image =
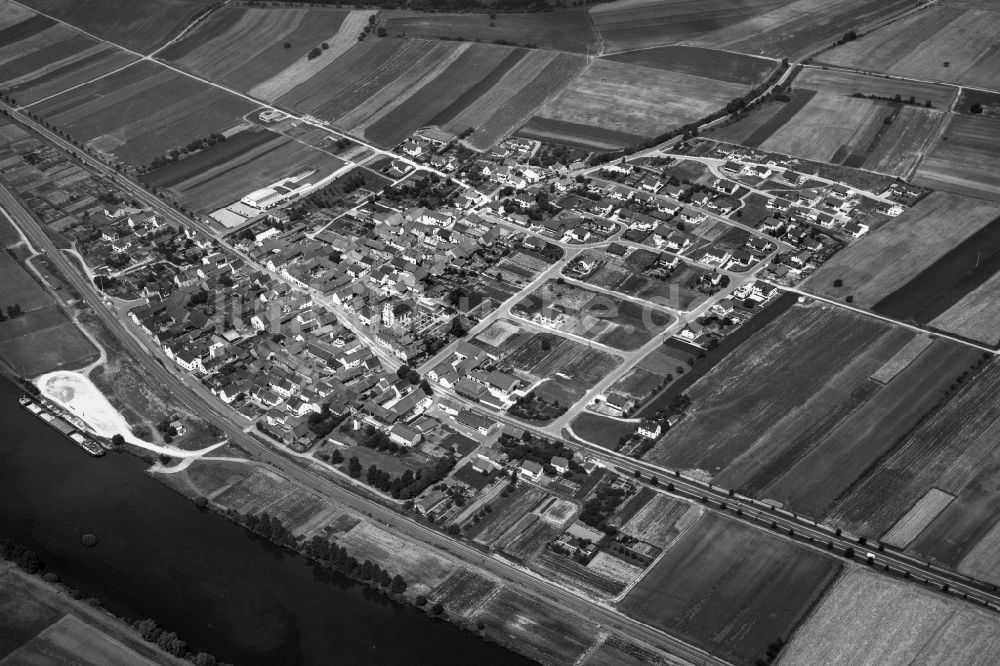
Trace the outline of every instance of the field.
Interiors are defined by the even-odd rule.
[[[605,579],[613,581],[624,588],[637,580],[644,572],[643,568],[602,551],[597,554],[588,564],[586,568],[590,571]]]
[[[931,488],[880,540],[881,542],[894,547],[904,549],[953,501],[955,497],[936,488]]]
[[[589,142],[597,149],[618,148],[624,146],[623,137],[648,138],[705,116],[725,106],[731,99],[745,93],[747,86],[689,74],[607,60],[598,60],[592,64],[557,97],[543,107],[521,132],[529,136],[585,144]]]
[[[241,116],[256,108],[253,103],[147,61],[142,61],[99,80],[63,93],[39,103],[33,109],[37,114],[66,131],[73,138],[98,150],[114,154],[118,159],[134,165],[144,165],[171,149],[216,132],[221,132],[239,123]]]
[[[1000,126],[1000,119],[953,114],[941,134],[917,169],[913,180],[916,184],[946,191],[1000,201]]]
[[[166,663],[166,656],[143,643],[139,637],[100,610],[91,609],[81,601],[74,601],[64,594],[3,562],[0,566],[0,659],[6,664],[37,664],[70,663],[86,666],[151,666],[158,663]]]
[[[901,215],[892,219],[867,236],[839,252],[803,283],[803,288],[819,295],[840,300],[852,294],[855,306],[871,307],[907,283],[946,254],[951,249],[985,226],[1000,214],[1000,207],[983,201],[945,193],[932,193]],[[843,280],[842,286],[834,286],[835,280]]]
[[[438,555],[429,548],[418,543],[406,540],[394,534],[383,530],[368,522],[363,522],[348,531],[345,535],[338,535],[337,542],[348,550],[349,554],[362,562],[367,559],[391,566],[393,573],[399,573],[409,582],[409,589],[425,593],[439,585],[451,575],[455,568],[454,563]]]
[[[6,314],[8,306],[19,305],[24,314],[16,318],[0,322],[0,357],[21,376],[32,377],[58,369],[79,366],[98,357],[98,350],[68,318],[43,289],[7,253],[0,253],[0,280],[5,285],[0,297],[0,310]]]
[[[842,72],[807,69],[796,78],[793,99],[781,105],[774,103],[766,105],[719,132],[715,136],[772,151],[813,160],[866,168],[903,176],[911,171],[936,132],[944,116],[940,109],[947,109],[955,95],[953,89],[933,84],[902,82]],[[897,94],[904,100],[914,97],[918,106],[898,104],[854,96],[860,94],[893,99]],[[923,106],[929,100],[934,108]]]
[[[530,333],[522,331],[506,338],[500,348],[494,348],[478,336],[472,341],[500,356],[499,367],[508,368],[530,381],[548,379],[545,386],[553,385],[556,390],[562,392],[572,402],[584,395],[589,388],[601,380],[619,364],[619,359],[606,352],[589,348],[584,344],[552,333]],[[492,327],[484,333],[490,334]]]
[[[484,13],[451,14],[423,13],[390,10],[381,12],[380,17],[389,34],[395,36],[434,38],[461,38],[467,41],[478,41],[489,42],[502,41],[524,46],[531,45],[539,48],[580,53],[595,49],[597,38],[592,23],[585,10],[571,9],[540,13],[498,13],[494,19]]]
[[[606,577],[599,571],[583,565],[577,562],[570,557],[556,554],[546,550],[535,557],[529,566],[548,580],[581,590],[586,593],[604,599],[613,599],[622,593],[626,587],[625,583]]]
[[[906,666],[910,664],[991,664],[1000,660],[1000,625],[995,614],[975,608],[966,603],[944,597],[907,582],[894,579],[857,567],[851,567],[832,588],[799,630],[779,658],[782,665],[794,666],[815,664],[817,655],[822,655],[823,663],[833,666],[854,666],[858,664],[878,664],[882,666]]]
[[[317,518],[329,511],[330,505],[319,497],[290,482],[285,478],[261,468],[255,468],[249,476],[233,484],[213,498],[213,502],[235,510],[242,514],[267,512],[270,516],[279,518],[288,529],[297,534],[314,524]]]
[[[994,444],[1000,428],[1000,371],[991,363],[955,397],[911,434],[868,474],[839,502],[828,519],[856,533],[878,536],[886,533],[932,489],[956,497],[909,545],[910,550],[952,567],[956,566],[981,543],[987,549],[1000,507],[1000,489],[996,482],[1000,459]],[[1000,580],[995,554],[986,568],[992,581]]]
[[[499,587],[497,583],[476,572],[466,569],[460,569],[453,573],[434,590],[434,598],[441,602],[449,612],[462,616],[470,615],[497,591]]]
[[[647,456],[650,460],[671,466],[701,470],[714,475],[730,465],[735,473],[751,478],[782,454],[768,450],[776,440],[791,448],[797,437],[764,437],[776,427],[790,426],[793,433],[808,426],[800,421],[820,417],[809,401],[816,394],[826,394],[827,410],[852,392],[854,385],[882,366],[913,334],[894,334],[888,324],[829,306],[794,307],[757,333],[690,387],[688,394],[692,402],[691,414],[669,432]],[[732,413],[742,414],[741,419],[732,419]],[[728,487],[737,487],[732,478]]]
[[[996,73],[1000,64],[1000,54],[995,47],[983,46],[996,43],[1000,35],[1000,15],[995,11],[970,7],[939,6],[928,7],[904,19],[819,56],[822,62],[846,67],[986,88],[996,88]]]
[[[517,646],[517,651],[546,664],[574,664],[593,645],[598,634],[597,626],[587,620],[561,612],[555,615],[543,604],[536,600],[505,588],[489,600],[476,616],[477,620],[486,623],[488,635],[504,644]]]
[[[619,53],[606,57],[610,61],[665,70],[737,84],[752,86],[763,81],[777,65],[771,60],[735,53],[688,46],[664,46],[664,47]]]
[[[68,27],[3,1],[0,6],[9,20],[0,25],[0,87],[24,106],[68,87],[102,75],[136,60],[137,56],[123,52]]]
[[[343,166],[345,162],[330,154],[300,143],[283,135],[267,131],[253,130],[240,132],[232,137],[192,156],[143,175],[144,181],[172,192],[178,203],[199,211],[207,212],[236,201],[246,194],[307,168],[318,170],[309,179],[314,182],[328,177]]]
[[[24,0],[24,4],[107,40],[145,54],[151,52],[183,29],[197,13],[211,4],[208,0],[161,0],[149,6],[129,0]]]
[[[910,4],[902,0],[881,1],[859,0],[831,3],[818,0],[748,0],[737,3],[720,0],[701,1],[693,0],[665,3],[652,0],[626,0],[592,7],[591,13],[608,53],[680,43],[779,58],[786,56],[793,60],[816,47],[832,41],[844,33],[845,26],[858,28],[892,14]]]
[[[507,498],[502,497],[498,498],[491,503],[492,510],[478,523],[473,524],[471,528],[465,532],[467,536],[484,545],[491,545],[502,536],[516,523],[531,512],[546,497],[544,492],[524,484],[520,484]]]
[[[622,610],[635,618],[680,636],[731,660],[745,664],[763,656],[768,645],[778,638],[788,639],[792,631],[840,571],[841,565],[834,559],[772,537],[763,532],[712,513],[705,513],[687,530],[628,594],[620,605]]]
[[[620,527],[620,531],[647,543],[666,549],[692,524],[702,515],[703,509],[696,505],[658,493],[647,503],[626,523]]]
[[[322,9],[224,7],[215,12],[182,40],[166,48],[160,55],[162,59],[206,79],[226,84],[229,88],[252,93],[255,97],[272,101],[295,85],[295,72],[309,68],[321,68],[347,50],[339,47],[338,34],[350,13],[344,10]],[[367,20],[366,16],[360,26],[351,25],[349,48],[357,42],[356,36]],[[322,43],[330,45],[320,56],[310,59],[307,54]]]
[[[666,382],[666,376],[652,372],[637,365],[630,370],[609,389],[609,393],[617,393],[628,396],[640,402],[644,401],[654,393],[660,385]]]
[[[554,329],[601,343],[620,350],[634,350],[640,348],[661,332],[675,320],[665,311],[568,284],[559,284],[554,280],[549,280],[516,306],[514,310],[529,319],[540,311],[544,305],[556,305],[564,308],[565,313]]]
[[[893,449],[921,419],[946,402],[945,393],[958,377],[971,368],[983,355],[978,350],[946,340],[937,340],[931,347],[892,381],[859,404],[854,405],[850,417],[825,425],[825,436],[817,435],[812,448],[782,476],[761,491],[764,496],[782,501],[800,512],[815,516],[823,515],[832,504],[885,455]]]
[[[588,442],[611,449],[616,450],[620,447],[621,440],[629,438],[635,431],[637,423],[624,421],[586,411],[583,411],[572,421],[570,427],[578,437]]]

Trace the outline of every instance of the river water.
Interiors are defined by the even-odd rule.
[[[350,664],[521,665],[529,661],[412,608],[396,604],[337,574],[318,570],[303,558],[272,545],[214,513],[198,510],[192,502],[143,473],[144,463],[125,453],[93,458],[18,405],[19,389],[0,377],[0,535],[31,547],[65,583],[101,600],[113,613],[130,618],[153,618],[166,629],[174,631],[194,649],[211,652],[221,660],[237,664]],[[81,535],[95,533],[101,541],[95,548],[83,547]]]

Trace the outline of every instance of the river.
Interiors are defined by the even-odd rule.
[[[317,569],[301,557],[270,544],[214,513],[198,510],[192,502],[143,473],[144,463],[128,454],[116,453],[94,459],[17,404],[20,390],[0,376],[0,535],[31,547],[65,583],[99,599],[115,614],[131,618],[152,618],[199,650],[214,653],[220,660],[239,665],[270,664],[434,664],[519,665],[531,662],[443,622],[430,619],[420,610],[394,603],[339,575]],[[85,548],[80,541],[84,533],[95,533],[101,541],[95,548]]]

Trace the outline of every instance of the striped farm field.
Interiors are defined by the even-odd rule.
[[[914,182],[920,185],[956,193],[1000,201],[1000,120],[988,117],[953,114],[915,173]]]
[[[900,548],[905,548],[956,498],[952,495],[933,487],[880,539],[884,544]]]
[[[549,135],[554,140],[591,146],[598,149],[621,148],[633,137],[648,138],[705,116],[724,107],[732,99],[746,92],[747,86],[671,71],[607,60],[599,60],[594,62],[560,94],[541,109],[525,128],[528,136],[543,137]]]
[[[328,65],[358,42],[357,37],[371,12],[352,12],[330,9],[225,7],[215,12],[184,39],[165,49],[159,56],[165,60],[205,78],[271,102]],[[309,53],[320,47],[319,56],[310,58]]]
[[[965,240],[991,223],[1000,213],[1000,206],[989,202],[935,191],[911,208],[838,253],[803,283],[803,289],[838,301],[852,295],[855,306],[872,307],[912,280]],[[974,254],[966,266],[976,264]]]
[[[665,46],[663,47],[624,52],[605,57],[607,60],[703,77],[736,84],[755,85],[764,80],[777,65],[773,60],[730,52],[690,46]]]
[[[596,5],[589,10],[608,53],[675,44],[722,48],[742,53],[793,59],[819,46],[832,42],[850,28],[856,29],[871,24],[911,6],[909,0],[844,0],[838,3],[821,0],[685,0],[664,3],[660,0],[620,0],[616,2]]]
[[[35,113],[68,132],[72,138],[114,155],[126,163],[144,165],[169,150],[215,132],[221,132],[239,123],[242,116],[255,108],[253,103],[148,61],[142,61],[95,82],[75,88],[39,103],[33,109]]]
[[[791,98],[788,102],[769,102],[733,123],[712,132],[714,138],[803,158],[866,169],[905,178],[915,169],[924,152],[938,133],[956,94],[954,88],[937,84],[888,79],[849,72],[807,68],[796,77]]]
[[[517,13],[499,13],[492,17],[485,13],[449,14],[390,10],[379,12],[380,21],[391,36],[458,39],[487,42],[505,42],[517,45],[579,53],[596,52],[597,36],[590,18],[582,8],[547,12]]]
[[[134,0],[23,0],[23,4],[109,41],[143,53],[149,53],[178,34],[201,12],[213,4],[212,0],[158,0],[154,2],[138,2]]]
[[[821,55],[818,60],[829,64],[931,80],[996,89],[998,85],[997,73],[1000,69],[1000,50],[996,47],[1000,36],[1000,7],[995,3],[984,3],[979,7],[962,3],[958,6],[935,5]]]

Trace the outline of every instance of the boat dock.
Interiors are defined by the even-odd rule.
[[[21,405],[47,423],[62,434],[68,437],[85,451],[93,456],[102,456],[105,452],[103,447],[84,433],[76,426],[59,417],[43,405],[26,396],[22,396],[19,401]]]

